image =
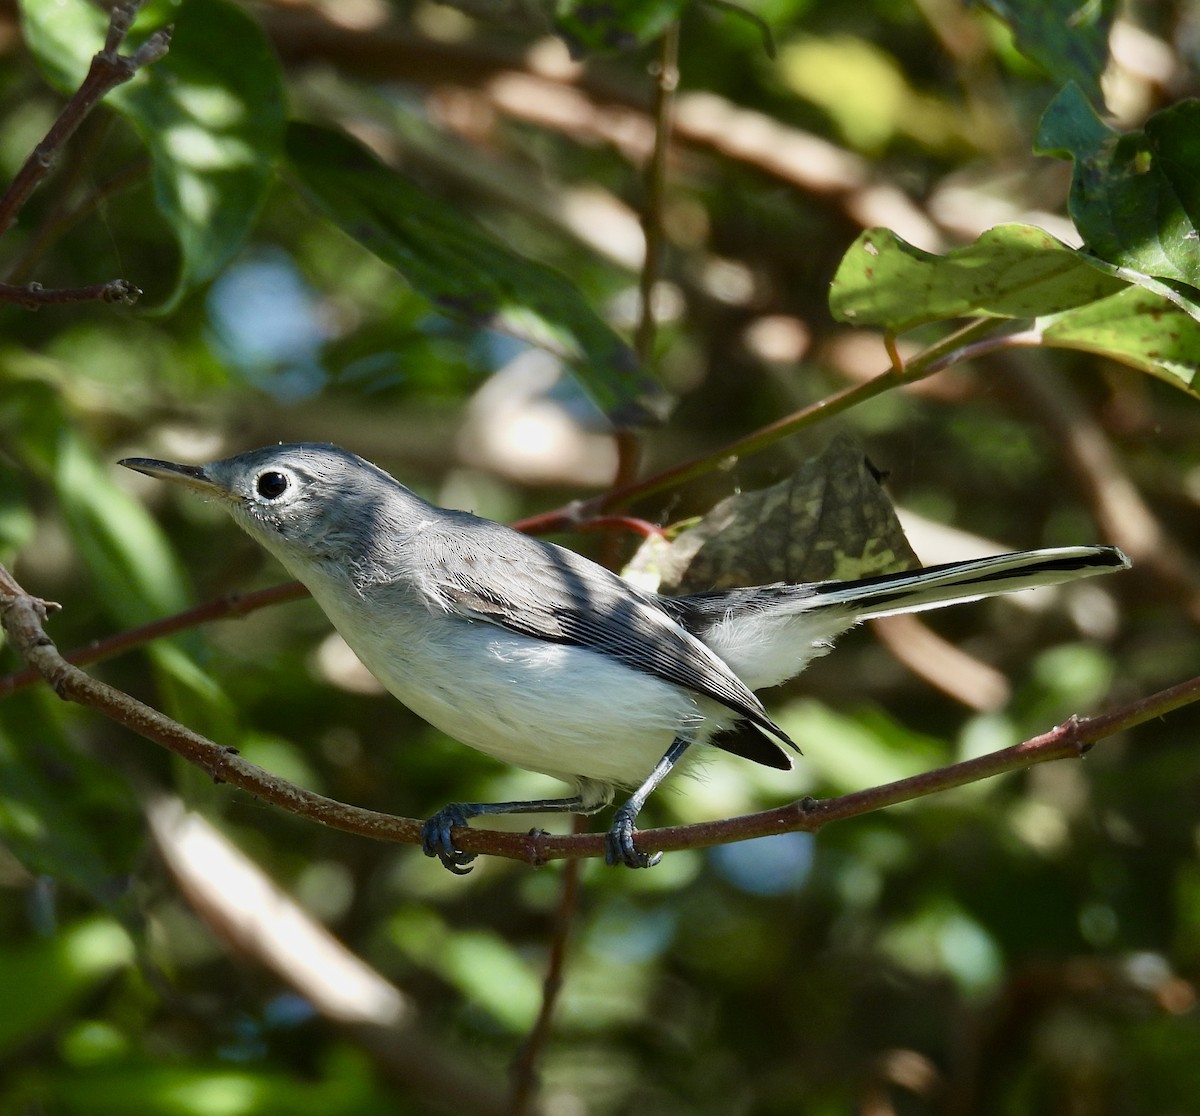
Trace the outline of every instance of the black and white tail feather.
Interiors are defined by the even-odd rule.
[[[956,603],[1057,584],[1129,567],[1129,561],[1119,549],[1107,546],[1083,546],[1010,553],[855,580],[796,585],[784,583],[658,599],[667,612],[720,657],[752,691],[783,683],[798,674],[810,660],[824,653],[838,634],[865,620],[932,609]],[[753,723],[739,722],[711,741],[717,746],[769,766],[787,768],[791,762],[775,742],[796,746],[776,724]],[[774,741],[763,740],[764,730]]]

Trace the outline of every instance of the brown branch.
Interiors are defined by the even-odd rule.
[[[79,88],[71,97],[43,139],[33,150],[0,200],[0,237],[9,230],[26,202],[57,161],[63,147],[98,102],[114,88],[130,80],[138,70],[159,60],[167,53],[171,31],[165,28],[151,35],[143,45],[129,55],[120,54],[119,49],[133,24],[140,3],[129,3],[113,8],[104,46],[93,58],[87,74]]]
[[[32,282],[24,286],[14,286],[0,282],[0,301],[13,303],[33,311],[45,305],[61,305],[92,301],[99,301],[112,304],[134,305],[142,293],[141,289],[123,278],[77,288],[45,289],[40,283]]]
[[[16,648],[63,699],[78,702],[156,742],[204,770],[217,782],[228,782],[273,805],[336,829],[378,839],[419,844],[422,822],[350,806],[295,786],[242,759],[235,751],[207,739],[63,660],[42,625],[53,606],[26,593],[5,569],[0,566],[0,620]],[[733,818],[639,832],[638,844],[645,852],[707,847],[792,831],[815,831],[824,825],[1043,762],[1082,756],[1096,741],[1200,700],[1200,676],[1102,715],[1089,718],[1074,717],[1038,737],[1015,746],[884,785],[820,801],[806,799],[767,811]],[[465,852],[503,856],[537,866],[552,860],[603,856],[603,834],[521,834],[461,827],[454,833],[456,845]]]

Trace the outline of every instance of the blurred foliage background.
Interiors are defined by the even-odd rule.
[[[1200,20],[1184,0],[1079,9],[996,3],[970,10],[942,0],[747,0],[748,15],[718,3],[560,5],[558,25],[539,4],[188,0],[150,5],[135,33],[173,21],[172,52],[92,114],[2,242],[7,282],[73,288],[122,276],[145,291],[138,306],[0,307],[0,556],[28,590],[63,604],[49,631],[64,650],[282,576],[221,513],[115,469],[127,453],[198,462],[273,441],[334,440],[375,461],[430,498],[510,521],[604,490],[619,466],[607,415],[634,421],[675,401],[667,422],[639,427],[642,476],[707,453],[890,366],[881,333],[835,322],[826,299],[840,260],[865,227],[884,226],[924,251],[943,253],[1006,221],[1040,226],[1072,245],[1070,162],[1031,155],[1041,115],[1071,77],[1121,133],[1196,93]],[[1081,763],[1052,764],[806,834],[670,855],[651,873],[584,865],[557,1011],[537,1052],[540,1098],[511,1097],[505,1074],[538,1016],[564,875],[488,858],[458,879],[418,852],[326,830],[217,785],[150,744],[36,685],[0,701],[0,1113],[136,1113],[194,1116],[321,1112],[774,1113],[1184,1114],[1200,1111],[1200,776],[1191,708],[1100,743]],[[994,601],[854,632],[769,706],[806,753],[794,773],[765,772],[726,755],[646,808],[643,824],[702,820],[866,787],[1021,741],[1074,714],[1108,709],[1198,673],[1200,423],[1186,368],[1158,378],[1090,352],[1000,349],[638,502],[635,514],[664,524],[702,513],[720,498],[785,479],[836,431],[851,431],[880,470],[924,563],[993,550],[1104,541],[1125,547],[1135,570],[1031,599]],[[94,667],[101,676],[281,775],[343,801],[419,818],[450,801],[541,797],[555,784],[493,763],[429,729],[372,685],[307,600],[194,629]],[[0,168],[10,180],[58,113],[103,38],[104,16],[81,3],[0,3]],[[679,84],[665,174],[648,180],[660,35],[679,17]],[[641,372],[631,358],[647,206],[663,243],[653,361]],[[589,534],[562,538],[588,554],[627,558],[637,540]],[[925,325],[900,341],[903,354],[940,335]]]

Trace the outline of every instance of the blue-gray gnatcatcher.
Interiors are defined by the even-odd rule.
[[[1115,547],[1084,546],[1009,554],[854,581],[749,587],[673,598],[646,592],[574,552],[470,514],[433,506],[368,462],[336,446],[308,443],[267,447],[200,466],[131,457],[119,463],[151,476],[183,484],[223,503],[238,523],[302,582],[367,669],[399,700],[442,731],[497,759],[558,778],[576,787],[569,798],[522,802],[450,804],[428,819],[423,832],[424,851],[457,872],[474,857],[455,848],[453,829],[480,815],[550,811],[591,813],[610,803],[618,787],[634,792],[616,812],[606,843],[608,863],[647,868],[659,860],[635,848],[635,819],[650,793],[684,756],[709,744],[774,768],[787,769],[794,744],[769,715],[753,691],[789,680],[842,631],[864,619],[930,608],[1126,568],[1128,559]]]

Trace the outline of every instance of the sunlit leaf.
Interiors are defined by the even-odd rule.
[[[1045,343],[1052,346],[1093,352],[1146,371],[1200,397],[1200,321],[1174,302],[1141,287],[1133,286],[1101,300],[1040,320],[1037,324]]]
[[[1095,266],[1088,258],[1037,227],[1012,224],[989,229],[972,244],[939,256],[917,249],[888,229],[869,229],[861,235],[842,260],[831,287],[830,306],[835,318],[855,325],[881,327],[897,333],[928,322],[974,316],[1005,318],[1035,317],[1079,306],[1119,291],[1127,283]]]
[[[260,25],[228,0],[184,0],[179,10],[169,55],[152,69],[148,83],[130,87],[117,102],[141,134],[151,154],[156,201],[179,241],[183,260],[177,287],[166,303],[170,308],[193,287],[212,278],[243,245],[272,184],[283,139],[284,97],[279,65]]]

